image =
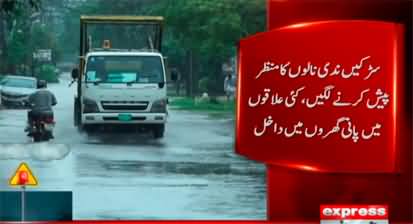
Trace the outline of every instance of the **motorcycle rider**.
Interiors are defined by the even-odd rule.
[[[29,110],[27,116],[28,122],[25,131],[28,132],[28,136],[31,136],[31,124],[33,120],[34,117],[43,112],[50,112],[53,116],[53,112],[52,107],[56,105],[57,103],[56,97],[55,97],[53,93],[48,90],[47,89],[47,82],[44,80],[38,80],[37,85],[37,91],[31,94],[28,98],[27,102],[31,110]]]

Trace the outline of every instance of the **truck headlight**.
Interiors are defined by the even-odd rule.
[[[94,113],[99,112],[99,109],[97,104],[96,101],[92,100],[93,99],[84,98],[83,101],[83,113]]]
[[[166,113],[166,109],[167,101],[166,99],[160,99],[162,100],[157,100],[153,102],[151,109],[151,112],[154,113]]]

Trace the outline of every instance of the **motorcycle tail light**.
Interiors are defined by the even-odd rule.
[[[53,117],[46,117],[45,120],[46,123],[54,123],[54,121]]]

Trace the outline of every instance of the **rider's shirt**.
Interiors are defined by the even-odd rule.
[[[46,89],[42,89],[38,90],[29,96],[28,101],[31,106],[32,104],[32,107],[31,107],[33,111],[45,111],[52,110],[52,106],[56,105],[57,103],[56,99],[53,93]]]

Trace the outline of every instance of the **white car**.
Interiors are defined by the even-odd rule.
[[[37,83],[37,79],[33,77],[8,75],[1,79],[0,83],[1,91],[0,89],[1,100],[1,104],[7,107],[11,106],[18,107],[24,107],[24,101],[27,100],[28,96],[36,91]]]

